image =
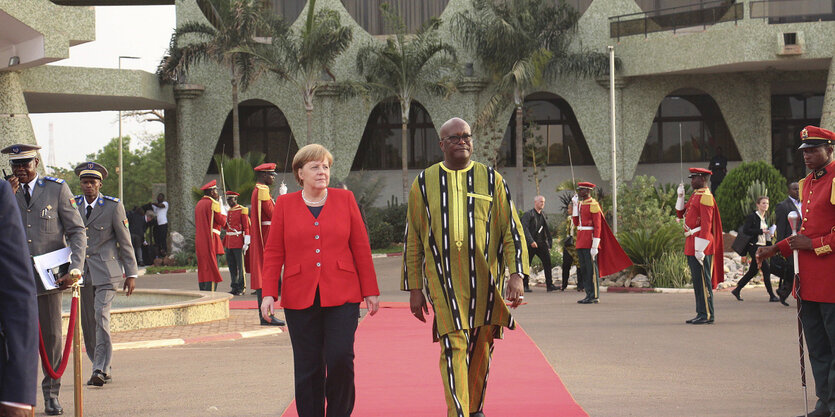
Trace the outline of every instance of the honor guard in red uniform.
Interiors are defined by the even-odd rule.
[[[691,187],[695,190],[685,205],[684,198],[684,187],[681,183],[677,190],[678,198],[676,203],[677,217],[684,220],[685,250],[694,290],[697,316],[692,319],[686,320],[687,324],[711,324],[715,321],[712,292],[720,282],[724,281],[722,226],[717,205],[708,187],[711,171],[700,168],[690,168]]]
[[[632,265],[631,261],[620,246],[604,218],[599,204],[591,195],[592,190],[597,186],[589,182],[581,182],[577,184],[578,192],[572,199],[572,220],[577,229],[576,246],[579,264],[578,279],[582,281],[587,297],[577,302],[581,304],[599,303],[599,276],[611,275]]]
[[[817,398],[815,409],[809,416],[830,416],[835,410],[835,348],[831,341],[835,339],[835,280],[832,275],[835,268],[835,256],[832,251],[835,246],[835,162],[833,158],[833,145],[835,141],[835,132],[808,125],[801,133],[801,147],[805,165],[811,172],[799,182],[799,197],[802,204],[801,223],[796,235],[779,241],[776,245],[763,247],[757,250],[757,262],[780,253],[789,259],[793,257],[793,251],[797,251],[798,272],[794,282],[794,294],[799,304],[799,316],[805,337],[814,378]]]
[[[244,295],[246,288],[244,260],[244,252],[246,252],[250,244],[251,239],[250,232],[250,226],[249,209],[243,206],[238,204],[237,199],[240,194],[233,191],[227,191],[226,196],[229,209],[225,230],[224,244],[226,257],[229,268],[231,279],[231,288],[230,293],[234,295]]]
[[[262,272],[264,260],[263,256],[265,247],[268,237],[275,203],[270,194],[270,186],[274,183],[276,163],[264,163],[254,168],[256,176],[256,184],[251,197],[251,209],[250,213],[251,229],[251,245],[248,252],[252,287],[256,292],[259,309],[262,301]],[[286,325],[282,320],[271,316],[271,321],[266,321],[262,316],[260,320],[262,325]]]
[[[198,274],[199,290],[204,291],[214,291],[217,283],[222,281],[217,262],[217,256],[224,253],[220,235],[221,230],[226,224],[225,208],[220,203],[215,179],[201,187],[204,195],[195,207],[195,246],[198,268]]]

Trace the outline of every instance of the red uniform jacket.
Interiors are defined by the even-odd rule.
[[[251,242],[250,247],[247,252],[249,256],[249,270],[251,274],[251,281],[252,289],[262,289],[262,274],[264,250],[270,232],[273,210],[275,205],[270,195],[268,186],[263,184],[257,183],[251,198],[251,210],[250,214],[251,228]]]
[[[832,271],[835,267],[835,256],[832,251],[835,246],[835,197],[835,188],[833,184],[835,180],[835,161],[822,169],[809,174],[806,178],[800,181],[800,200],[802,204],[802,223],[798,233],[811,238],[813,250],[798,250],[799,282],[795,279],[795,290],[799,287],[801,300],[829,303],[835,303],[835,281],[832,277]],[[792,257],[792,251],[789,247],[788,241],[785,239],[777,243],[782,255],[788,258]]]
[[[237,204],[235,207],[231,208],[227,215],[226,228],[225,226],[226,234],[224,240],[224,247],[232,249],[242,248],[244,243],[244,236],[250,235],[250,225],[249,210],[245,207]]]
[[[365,296],[380,295],[366,230],[357,204],[352,193],[346,190],[329,188],[326,202],[317,219],[313,216],[301,197],[301,192],[290,193],[277,197],[271,232],[264,255],[263,282],[263,295],[277,298],[279,280],[283,280],[281,286],[281,306],[290,309],[303,309],[312,306],[317,288],[319,289],[321,306],[326,307],[361,301]],[[283,267],[284,275],[280,278]]]
[[[589,250],[592,246],[592,238],[600,238],[597,260],[599,275],[604,276],[610,275],[632,266],[632,262],[620,245],[603,217],[602,210],[596,200],[590,197],[580,203],[580,215],[571,217],[574,224],[578,226],[576,248]]]
[[[709,188],[705,187],[694,191],[685,206],[684,210],[677,211],[677,216],[684,219],[685,232],[690,232],[698,227],[700,229],[686,237],[685,246],[685,255],[695,256],[695,237],[710,241],[704,251],[705,255],[714,255],[712,262],[712,283],[714,290],[719,282],[724,282],[724,248],[721,221],[718,208]]]
[[[217,255],[224,253],[219,231],[226,223],[226,216],[221,213],[220,204],[209,196],[204,196],[197,204],[195,208],[195,246],[198,268],[198,282],[221,282],[222,280],[217,264]]]

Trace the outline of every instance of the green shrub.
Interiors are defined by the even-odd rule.
[[[389,223],[384,220],[381,214],[381,209],[373,208],[367,212],[367,228],[371,249],[378,249],[390,247],[393,242],[402,240],[402,235],[405,229],[397,230]]]
[[[657,262],[667,251],[683,252],[684,240],[681,227],[674,222],[672,224],[668,223],[656,229],[648,229],[626,230],[620,232],[618,236],[619,243],[634,264],[635,272],[646,273],[650,270],[652,265]]]
[[[716,191],[716,197],[724,231],[735,230],[742,224],[745,217],[751,211],[743,211],[739,202],[743,199],[752,183],[759,180],[769,192],[769,196],[773,204],[777,204],[787,197],[787,181],[778,170],[764,161],[744,162],[729,172]]]
[[[658,288],[683,288],[689,283],[691,278],[686,258],[682,251],[667,251],[650,266],[650,281],[653,287]]]
[[[550,256],[552,270],[555,267],[562,265],[562,249],[554,245],[550,250]],[[531,275],[537,273],[543,269],[539,257],[534,257],[532,260],[530,265],[531,269]]]
[[[390,204],[380,213],[382,220],[392,226],[394,233],[393,239],[388,243],[393,243],[402,242],[407,220],[407,204],[398,204]]]

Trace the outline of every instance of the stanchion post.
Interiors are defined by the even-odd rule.
[[[74,282],[72,285],[72,297],[78,300],[76,304],[76,319],[73,330],[73,353],[74,375],[74,417],[83,417],[83,403],[82,380],[81,338],[80,321],[81,317],[80,286],[79,282],[81,275],[80,270],[74,269],[70,273]]]

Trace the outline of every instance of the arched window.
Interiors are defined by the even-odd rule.
[[[575,165],[594,165],[593,161],[584,136],[575,115],[570,106],[564,99],[549,93],[535,93],[526,97],[524,106],[525,112],[523,119],[525,129],[528,133],[525,142],[529,146],[533,145],[538,148],[537,155],[547,161],[547,165],[569,165],[569,149],[571,154],[571,162]],[[515,166],[516,120],[515,110],[506,129],[500,152],[500,158],[497,165],[511,167]],[[532,166],[532,160],[529,154],[524,157],[524,166]]]
[[[683,161],[688,162],[705,162],[715,155],[718,148],[722,148],[725,157],[732,161],[741,159],[737,148],[717,104],[709,95],[692,91],[683,91],[674,95],[667,96],[660,104],[642,152],[639,163],[670,163]]]
[[[370,115],[357,152],[351,170],[390,170],[401,169],[401,120],[399,102],[385,102],[377,105]],[[410,109],[410,117],[407,125],[408,145],[408,169],[423,169],[442,160],[443,156],[439,146],[439,138],[437,132],[427,111],[418,102],[412,102]]]
[[[288,24],[294,22],[299,16],[306,4],[308,0],[270,0],[270,6],[273,11],[282,17]]]
[[[415,33],[425,23],[433,18],[440,17],[450,0],[341,0],[346,9],[360,26],[372,35],[380,35],[391,34],[386,25],[380,10],[380,4],[387,3],[402,19],[406,26],[408,33]]]
[[[251,152],[259,152],[266,155],[265,162],[273,162],[277,164],[277,171],[283,170],[286,160],[288,166],[292,163],[292,159],[298,150],[298,146],[287,121],[280,109],[268,102],[261,100],[248,100],[239,104],[240,140],[241,155]],[[224,153],[229,157],[233,156],[232,133],[232,112],[230,111],[220,135],[214,154]],[[213,159],[207,172],[211,174],[218,173]]]
[[[819,126],[823,110],[824,92],[807,92],[799,94],[774,94],[771,99],[772,127],[772,163],[786,178],[793,179],[804,177],[806,169],[803,160],[802,153],[797,151],[801,131],[808,125]]]

